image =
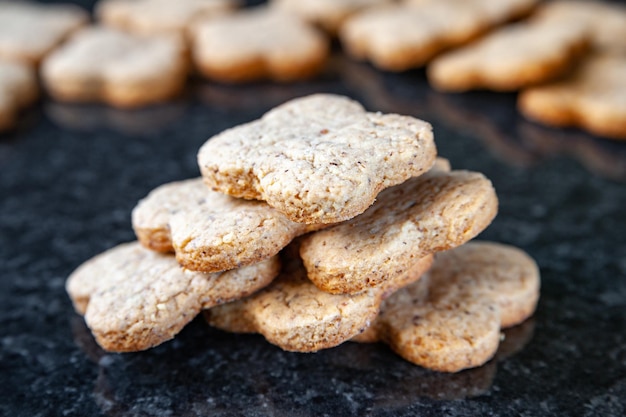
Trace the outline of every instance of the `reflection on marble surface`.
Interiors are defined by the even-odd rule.
[[[199,81],[194,84],[194,93],[200,102],[208,106],[222,110],[236,110],[264,112],[291,99],[318,93],[335,92],[336,84],[333,80],[334,69],[331,65],[319,76],[315,79],[307,82],[277,83],[265,82],[259,82],[239,84],[232,84],[204,81]]]
[[[311,354],[285,352],[263,341],[260,336],[228,334],[205,326],[200,320],[196,320],[182,337],[150,351],[133,354],[110,354],[99,348],[81,317],[74,316],[71,323],[74,340],[88,358],[99,366],[93,397],[106,415],[116,416],[150,415],[156,409],[162,414],[191,416],[220,415],[252,407],[265,409],[269,415],[315,416],[307,407],[308,402],[319,404],[331,398],[337,415],[400,409],[422,398],[437,400],[456,400],[484,395],[489,392],[499,363],[520,351],[532,339],[535,319],[530,319],[520,325],[505,331],[501,345],[494,359],[483,366],[453,374],[436,372],[413,365],[396,356],[383,345],[347,343],[335,348]],[[295,404],[285,399],[290,398],[299,399]]]
[[[184,116],[187,105],[185,101],[179,100],[138,109],[120,109],[100,104],[74,104],[51,101],[45,103],[45,114],[55,123],[64,129],[89,132],[98,131],[103,129],[127,135],[146,136],[156,133],[174,123]]]
[[[498,120],[492,116],[494,112],[486,113],[481,106],[472,105],[471,100],[464,96],[444,94],[432,91],[429,97],[429,103],[434,117],[450,127],[475,137],[483,143],[493,155],[513,166],[528,167],[537,162],[540,157],[519,138],[515,129],[515,121],[518,115],[506,110],[510,109],[509,103],[493,103],[494,111],[498,111],[502,117]]]
[[[598,176],[617,181],[626,182],[626,148],[623,144],[608,140],[594,137],[577,129],[559,129],[547,127],[526,121],[521,121],[517,128],[520,135],[527,144],[544,157],[553,157],[561,155],[566,155],[578,160],[587,170]]]

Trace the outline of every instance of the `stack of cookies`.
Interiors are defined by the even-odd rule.
[[[501,328],[518,324],[533,313],[538,299],[539,275],[534,261],[518,249],[494,243],[469,242],[490,224],[497,212],[498,201],[491,182],[480,173],[451,169],[446,159],[438,158],[430,124],[415,118],[393,114],[370,113],[354,100],[334,95],[314,95],[290,101],[266,113],[261,119],[225,131],[208,140],[197,153],[202,177],[160,186],[139,202],[131,215],[138,241],[120,245],[84,263],[68,278],[66,291],[103,349],[120,352],[145,350],[172,338],[201,311],[210,325],[231,332],[260,332],[269,342],[289,351],[310,352],[333,347],[347,341],[368,342],[383,341],[407,360],[430,369],[451,372],[483,364],[493,356],[499,344]]]

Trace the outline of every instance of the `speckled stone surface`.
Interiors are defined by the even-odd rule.
[[[424,73],[382,74],[367,66],[336,59],[333,68],[319,81],[288,86],[265,84],[229,87],[197,81],[179,101],[150,109],[126,112],[99,106],[72,106],[46,101],[23,114],[16,132],[0,135],[0,416],[321,416],[623,416],[626,409],[626,145],[588,136],[576,130],[559,131],[526,122],[514,111],[515,96],[480,93],[444,96],[427,88]],[[288,99],[316,92],[344,93],[362,102],[370,110],[408,114],[432,121],[440,154],[450,159],[454,168],[481,171],[492,180],[500,198],[500,214],[482,238],[520,246],[537,260],[542,274],[542,293],[537,312],[531,321],[509,331],[497,358],[483,367],[451,375],[429,372],[405,362],[383,345],[346,344],[315,354],[285,353],[255,335],[233,335],[209,328],[199,318],[172,341],[143,353],[108,354],[99,349],[64,291],[65,278],[84,260],[118,243],[134,239],[129,216],[138,199],[159,184],[197,176],[196,151],[208,137],[224,129],[259,117],[266,110]]]

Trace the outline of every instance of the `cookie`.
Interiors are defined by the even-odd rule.
[[[221,273],[210,274],[188,271],[181,268],[172,255],[162,254],[145,249],[137,242],[130,242],[111,249],[85,262],[72,273],[66,283],[66,288],[78,313],[85,315],[86,322],[101,347],[109,351],[123,352],[144,350],[164,342],[172,338],[203,309],[246,296],[268,285],[278,273],[280,268],[278,259],[275,257],[254,265]]]
[[[398,275],[384,285],[353,295],[334,295],[321,291],[307,279],[306,272],[296,257],[283,262],[285,266],[277,279],[265,289],[247,298],[212,308],[205,312],[205,317],[210,325],[230,332],[243,333],[260,333],[271,343],[287,351],[312,352],[336,346],[348,340],[365,329],[377,316],[383,297],[406,285],[417,280],[431,266],[432,256],[427,256],[418,260],[403,274]]]
[[[543,3],[537,10],[533,18],[544,21],[549,21],[558,24],[584,27],[589,34],[591,45],[596,52],[615,53],[626,53],[626,6],[615,2],[611,3],[602,1],[574,0],[563,1],[557,0]]]
[[[332,226],[303,238],[300,252],[310,280],[322,290],[335,294],[360,292],[369,287],[379,285],[405,270],[414,260],[428,254],[453,248],[459,246],[475,237],[488,226],[496,215],[498,207],[498,200],[491,182],[480,173],[465,171],[447,171],[437,167],[427,174],[381,192],[376,203],[364,213],[347,222]]]
[[[0,59],[22,62],[34,66],[38,65],[41,60],[71,33],[87,23],[89,19],[87,12],[82,8],[68,4],[46,5],[24,1],[0,1]]]
[[[493,27],[530,11],[538,0],[501,0],[496,2],[484,0],[420,0],[383,8],[367,10],[348,19],[341,29],[339,35],[343,48],[353,58],[367,60],[380,69],[391,71],[402,71],[423,66],[439,53],[447,49],[465,44]]]
[[[137,107],[168,100],[180,93],[184,87],[187,74],[187,64],[184,54],[184,43],[180,37],[166,35],[147,37],[129,34],[118,30],[102,27],[90,27],[77,33],[63,46],[46,58],[42,65],[42,76],[45,87],[54,98],[63,101],[81,102],[98,101],[118,107]]]
[[[324,225],[310,225],[290,221],[282,214],[263,202],[238,199],[210,190],[200,178],[188,180],[166,184],[157,188],[139,202],[132,212],[132,224],[139,241],[146,247],[153,250],[165,252],[175,250],[177,261],[185,268],[196,271],[213,272],[235,268],[256,263],[275,255],[297,236],[317,229]]]
[[[522,322],[534,313],[538,301],[540,281],[538,267],[526,253],[514,247],[490,242],[471,242],[456,249],[438,254],[430,271],[418,281],[396,292],[382,303],[380,314],[365,334],[368,338],[361,340],[357,337],[355,341],[383,341],[405,359],[420,366],[438,371],[453,372],[480,366],[493,357],[500,343],[500,329],[513,326]]]
[[[170,0],[103,0],[97,3],[95,13],[99,21],[108,26],[115,27],[135,33],[148,34],[174,33],[180,35],[184,35],[194,21],[200,19],[214,16],[228,12],[235,9],[239,2],[235,0],[178,0],[174,2]]]
[[[319,73],[325,64],[329,51],[329,40],[308,24],[292,15],[264,7],[246,9],[212,19],[205,19],[194,24],[191,32],[193,47],[192,53],[195,64],[199,72],[208,78],[224,82],[244,82],[262,79],[284,82],[308,79]]]
[[[626,54],[598,54],[588,58],[566,79],[543,85],[529,88],[520,93],[517,105],[522,114],[529,119],[549,125],[562,127],[569,126],[582,128],[594,134],[612,139],[626,140]]]
[[[37,79],[36,74],[32,67],[19,62],[11,62],[0,59],[0,132],[9,129],[14,126],[19,111],[35,101],[38,95]]]
[[[506,26],[487,35],[478,41],[443,55],[433,60],[427,69],[428,80],[433,87],[441,91],[460,92],[476,89],[486,89],[498,91],[516,91],[522,88],[553,80],[562,76],[574,67],[587,50],[588,40],[585,28],[577,25],[563,25],[550,22],[531,22]]]
[[[336,35],[339,29],[346,19],[356,13],[371,7],[375,7],[392,3],[394,0],[273,0],[271,3],[272,7],[292,13],[324,30],[331,35]]]
[[[264,200],[293,221],[307,223],[333,223],[349,219],[365,211],[372,203],[381,190],[426,172],[435,161],[436,151],[430,124],[408,116],[366,112],[360,104],[345,97],[320,94],[293,100],[271,110],[260,119],[225,131],[208,140],[199,150],[198,161],[205,182],[215,190],[240,198]]]

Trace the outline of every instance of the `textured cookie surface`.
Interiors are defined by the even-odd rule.
[[[35,72],[31,67],[24,63],[5,61],[0,58],[0,131],[11,128],[14,124],[18,111],[34,101],[38,95],[37,80]]]
[[[11,60],[17,60],[32,65],[37,65],[41,60],[48,53],[73,31],[87,23],[89,15],[82,9],[72,5],[45,5],[23,1],[0,1],[0,58]]]
[[[46,58],[42,66],[42,75],[45,86],[54,98],[69,101],[102,101],[116,106],[125,107],[140,106],[169,99],[180,92],[184,85],[187,73],[187,66],[184,55],[184,45],[181,38],[176,36],[156,36],[148,37],[133,35],[113,29],[102,27],[90,27],[75,34],[66,44]]]
[[[66,283],[66,289],[74,304],[76,311],[85,315],[86,322],[100,345],[107,351],[139,351],[155,346],[172,338],[203,309],[246,296],[269,284],[281,269],[276,257],[251,266],[222,273],[205,274],[182,269],[172,255],[162,254],[143,248],[137,241],[120,245],[87,261],[71,274]]]
[[[347,20],[340,32],[340,38],[347,53],[356,58],[368,60],[381,69],[399,71],[422,66],[443,50],[464,44],[493,27],[530,10],[537,0],[508,0],[495,2],[483,0],[418,0],[386,8],[366,10]]]
[[[550,125],[559,126],[575,126],[589,131],[594,134],[620,140],[626,140],[626,54],[599,54],[587,58],[570,76],[563,80],[527,89],[518,96],[518,107],[527,118]]]
[[[329,95],[315,95],[291,101],[272,110],[256,121],[230,129],[208,140],[199,151],[198,160],[203,177],[209,186],[218,191],[238,197],[263,200],[295,221],[309,223],[332,223],[348,219],[361,213],[370,206],[379,192],[383,189],[424,173],[433,165],[436,155],[431,126],[427,123],[411,117],[392,114],[368,113],[356,102],[344,97]]]
[[[458,248],[437,255],[431,270],[419,281],[396,292],[383,302],[380,315],[366,333],[368,338],[360,341],[381,340],[389,344],[392,349],[409,361],[424,367],[440,371],[455,372],[468,368],[480,366],[489,360],[497,350],[500,338],[500,329],[518,324],[533,314],[538,301],[540,281],[537,265],[529,256],[519,249],[505,245],[487,242],[471,242]]]
[[[544,2],[537,10],[533,18],[544,21],[548,21],[563,25],[583,27],[587,30],[593,48],[598,52],[626,53],[626,5],[615,2],[611,3],[603,1],[575,0],[557,0],[549,2]]]
[[[467,171],[447,171],[436,168],[427,174],[386,190],[379,195],[376,203],[364,213],[348,222],[342,223],[303,237],[300,253],[310,278],[320,289],[333,293],[353,293],[381,283],[401,272],[417,258],[461,245],[474,237],[489,225],[497,213],[498,200],[491,182],[481,174]]]
[[[187,269],[208,272],[221,271],[255,263],[275,255],[293,239],[301,234],[317,229],[320,225],[310,225],[290,221],[284,215],[263,202],[238,199],[213,191],[200,178],[166,184],[154,190],[135,207],[132,214],[133,227],[139,240],[144,246],[157,251],[175,251],[178,262]]]
[[[344,21],[350,16],[360,11],[373,7],[392,3],[393,0],[273,0],[271,3],[273,7],[295,14],[308,22],[312,23],[331,34],[336,34]]]
[[[103,0],[97,3],[96,14],[100,20],[105,24],[138,33],[150,34],[166,32],[184,34],[194,20],[214,16],[234,9],[238,2],[234,0],[178,0],[174,1],[168,0]]]
[[[213,326],[232,332],[257,332],[262,334],[269,342],[289,351],[312,352],[336,346],[363,331],[377,315],[383,298],[401,287],[417,280],[431,266],[432,256],[427,256],[414,262],[406,273],[396,276],[385,285],[373,288],[356,295],[334,295],[321,291],[306,278],[306,272],[297,260],[287,261],[286,266],[277,279],[265,289],[244,299],[212,308],[205,313],[206,320]]]
[[[487,35],[478,41],[436,58],[428,67],[428,77],[431,84],[437,89],[447,91],[464,91],[483,88],[499,91],[512,91],[558,78],[566,73],[576,64],[587,49],[587,33],[584,27],[575,25],[566,25],[549,22],[535,22],[507,26]]]
[[[277,81],[292,81],[310,78],[321,70],[329,53],[329,42],[323,35],[295,16],[264,7],[259,7],[240,11],[216,18],[203,20],[194,25],[192,32],[194,62],[199,71],[207,77],[226,82],[242,82],[260,79],[269,79]]]

